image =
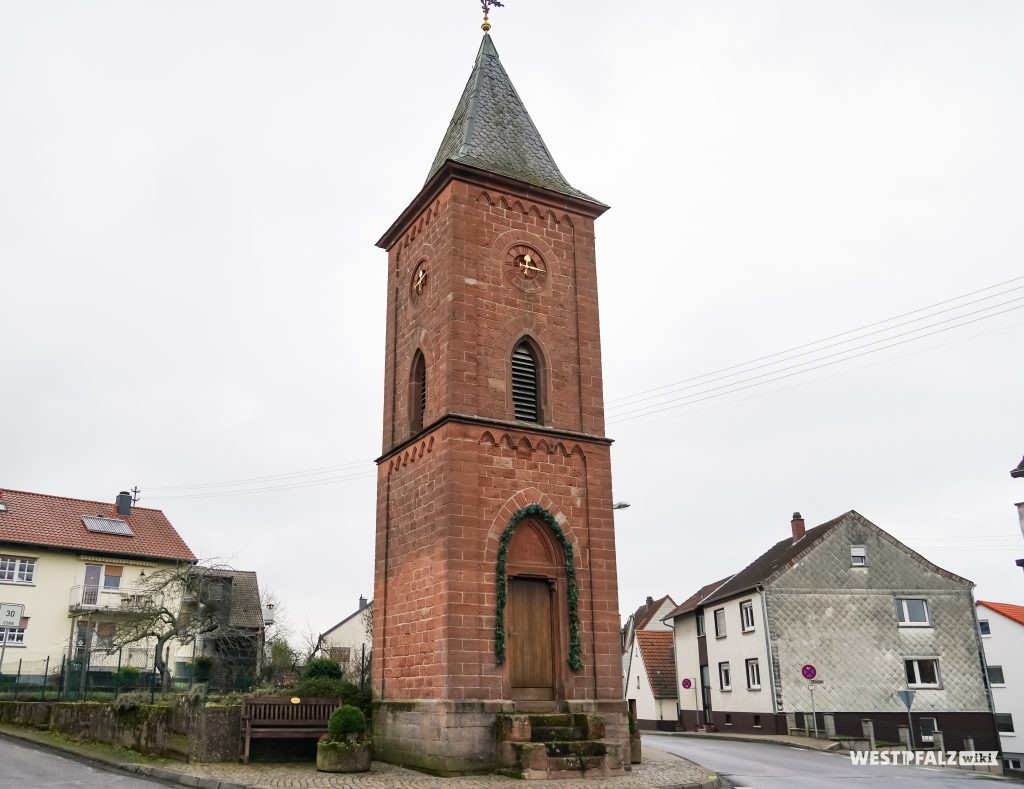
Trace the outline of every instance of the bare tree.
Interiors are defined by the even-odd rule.
[[[165,690],[170,687],[170,673],[165,656],[165,648],[173,639],[182,645],[192,643],[202,636],[217,631],[218,637],[230,637],[229,608],[219,604],[221,596],[214,587],[218,583],[218,571],[231,569],[212,562],[195,564],[181,564],[153,571],[137,589],[124,607],[110,646],[107,651],[112,652],[124,646],[153,641],[154,666],[161,679],[161,688]]]

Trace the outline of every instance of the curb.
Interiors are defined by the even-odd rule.
[[[199,789],[253,789],[247,785],[220,781],[188,775],[166,768],[122,762],[96,755],[86,755],[75,751],[62,748],[56,745],[3,730],[0,734],[0,739],[10,739],[34,748],[51,752],[68,759],[110,771],[142,776]]]
[[[746,737],[723,734],[706,735],[698,732],[673,732],[659,731],[648,733],[658,736],[678,737],[714,741],[747,742],[771,744],[812,751],[831,753],[842,752],[841,743],[835,742],[827,748],[817,748],[793,741],[775,739],[764,737]]]

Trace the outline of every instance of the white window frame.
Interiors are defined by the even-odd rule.
[[[867,567],[866,550],[866,546],[862,545],[851,545],[850,551],[852,567]]]
[[[741,631],[745,633],[755,631],[755,623],[753,607],[753,600],[747,600],[740,603],[741,623]]]
[[[37,559],[33,557],[27,557],[11,555],[0,555],[0,583],[17,584],[34,584]]]
[[[927,720],[932,720],[932,732],[939,730],[937,721],[934,717],[926,716],[918,718],[918,731],[921,743],[930,743],[934,742],[934,735],[926,735],[923,730],[923,722]]]
[[[997,713],[994,714],[997,731],[1000,737],[1007,736],[1015,736],[1016,733],[1014,728],[1013,717],[1011,713]],[[999,720],[1002,716],[1008,719],[1010,726],[1009,730],[1003,731],[999,726]]]
[[[725,612],[725,608],[714,609],[713,618],[714,616],[716,638],[725,638],[727,634]],[[721,618],[719,618],[719,614],[721,614]]]
[[[1004,670],[1002,665],[986,665],[986,676],[990,687],[1006,687]],[[1002,677],[1002,678],[999,682],[994,681],[991,675],[992,669],[997,669]]]
[[[26,628],[22,627],[13,627],[11,628],[0,628],[0,644],[4,644],[7,646],[23,646],[25,641]]]
[[[942,677],[940,667],[940,662],[938,657],[904,657],[904,676],[906,677],[907,664],[913,664],[916,681],[911,681],[907,676],[908,684],[908,688],[917,689],[937,689],[942,687]],[[934,663],[936,683],[925,683],[921,681],[920,664],[925,661]]]
[[[718,664],[720,687],[720,691],[727,692],[732,690],[731,679],[731,673],[730,664],[727,660]]]
[[[991,637],[991,630],[990,623],[988,619],[982,619],[978,621],[979,628],[979,632],[982,638],[986,638]],[[989,629],[986,633],[984,628]]]
[[[756,657],[745,661],[747,685],[748,690],[761,690],[761,683],[759,661]]]
[[[701,637],[705,636],[705,620],[703,612],[701,612],[696,615],[696,629],[697,637]]]
[[[895,600],[896,606],[898,626],[911,628],[916,627],[933,627],[932,623],[927,599],[923,597],[897,597]],[[909,616],[909,609],[907,605],[908,601],[919,601],[923,604],[925,617],[925,621],[910,621]]]

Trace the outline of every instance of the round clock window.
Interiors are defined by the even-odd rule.
[[[541,255],[533,248],[522,244],[518,244],[511,247],[506,254],[505,268],[507,277],[511,283],[521,290],[528,292],[533,292],[539,290],[544,286],[547,276],[547,267]]]

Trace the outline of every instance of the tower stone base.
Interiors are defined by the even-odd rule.
[[[532,708],[538,705],[523,702],[462,700],[458,701],[380,701],[374,703],[373,726],[374,759],[442,776],[479,774],[503,771],[524,778],[570,777],[574,775],[588,777],[619,774],[628,767],[629,735],[627,716],[623,700],[552,702],[552,714],[531,714],[516,707]],[[578,729],[577,739],[586,742],[573,743],[562,742],[569,736],[558,733],[565,729]]]

